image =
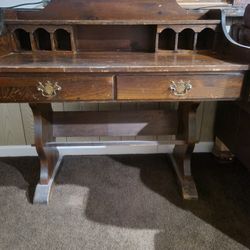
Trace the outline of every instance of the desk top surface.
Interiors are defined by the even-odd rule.
[[[249,70],[249,65],[230,62],[220,57],[213,53],[202,54],[196,53],[153,53],[109,52],[85,52],[76,54],[69,53],[48,55],[47,53],[34,54],[30,53],[24,53],[20,54],[14,53],[9,54],[0,58],[0,72],[12,72],[19,73],[23,72],[44,73],[60,73],[73,72],[92,73],[127,72],[188,72],[209,72],[232,71],[241,71]]]

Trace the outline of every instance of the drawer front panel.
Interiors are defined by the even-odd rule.
[[[121,75],[117,77],[117,100],[122,100],[189,100],[232,99],[236,99],[240,97],[243,80],[243,74],[237,73],[238,74],[212,75],[165,75],[136,76],[128,75]]]
[[[44,76],[31,76],[25,77],[25,74],[23,77],[19,76],[4,76],[0,77],[0,102],[39,102],[74,101],[92,101],[113,100],[114,95],[113,92],[113,76],[78,76],[72,75]]]

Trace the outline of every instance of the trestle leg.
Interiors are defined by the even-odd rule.
[[[175,145],[173,153],[171,156],[172,163],[181,187],[183,199],[189,200],[194,199],[198,199],[198,194],[195,183],[192,176],[191,169],[191,156],[193,152],[197,139],[196,122],[197,110],[199,103],[184,102],[179,104],[179,125],[177,138],[184,139],[185,144],[181,145]]]
[[[59,155],[59,153],[56,147],[48,147],[45,143],[55,141],[55,138],[53,137],[52,114],[53,113],[52,109],[51,104],[30,104],[34,117],[35,142],[36,149],[39,157],[40,163],[40,179],[37,185],[34,196],[33,203],[37,204],[48,204],[52,185],[55,177],[60,165],[62,159]]]

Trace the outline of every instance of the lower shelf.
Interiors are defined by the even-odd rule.
[[[69,137],[80,136],[118,136],[161,135],[169,135],[176,134],[178,121],[176,111],[152,110],[142,110],[138,111],[93,111],[71,112],[53,112],[53,136],[58,137],[65,136]]]

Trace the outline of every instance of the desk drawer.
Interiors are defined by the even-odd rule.
[[[102,76],[72,75],[66,74],[64,75],[55,75],[51,76],[39,75],[30,76],[26,77],[25,75],[21,76],[16,75],[4,76],[0,77],[0,102],[43,102],[66,101],[82,101],[113,100],[113,76]]]
[[[186,75],[153,75],[143,76],[121,75],[117,77],[117,100],[178,100],[185,99],[183,100],[216,99],[236,99],[240,97],[243,80],[243,74],[239,73],[231,74],[233,73],[222,74]]]

